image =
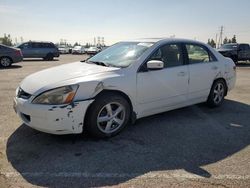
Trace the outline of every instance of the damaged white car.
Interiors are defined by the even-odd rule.
[[[234,87],[236,78],[236,68],[234,62],[230,59],[224,57],[208,45],[196,41],[177,39],[147,39],[135,41],[120,42],[108,48],[96,55],[85,61],[63,65],[48,69],[35,73],[25,78],[17,89],[13,107],[24,123],[33,128],[45,132],[55,134],[64,134],[81,133],[85,130],[98,137],[107,137],[116,135],[130,122],[134,122],[136,119],[174,109],[203,102],[207,102],[208,105],[214,107],[221,105],[228,91]]]

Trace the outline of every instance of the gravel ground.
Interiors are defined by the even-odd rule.
[[[15,90],[22,79],[32,73],[50,67],[85,59],[84,55],[62,55],[58,60],[52,61],[30,60],[19,63],[8,69],[0,69],[0,95],[0,187],[33,187],[37,186],[48,187],[104,187],[108,186],[121,187],[205,187],[250,187],[250,96],[250,64],[240,64],[237,69],[237,83],[235,88],[227,97],[221,108],[211,109],[202,104],[192,106],[156,115],[138,120],[135,125],[130,125],[120,134],[113,138],[105,140],[97,140],[85,135],[77,135],[55,136],[36,131],[24,125],[16,115],[12,107]]]

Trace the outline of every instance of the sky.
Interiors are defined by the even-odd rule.
[[[208,38],[215,38],[219,31],[220,26],[224,26],[224,37],[232,38],[235,33],[239,42],[245,42],[250,43],[250,0],[147,0],[76,0],[72,1],[56,0],[0,0],[0,37],[5,33],[10,34],[13,39],[20,41],[20,37],[23,37],[24,41],[33,40],[42,40],[56,42],[64,39],[73,44],[77,42],[84,44],[88,42],[93,43],[94,37],[104,37],[105,43],[109,45],[119,41],[138,38],[165,37],[175,36],[177,38],[182,38],[195,39],[200,41],[207,42]]]

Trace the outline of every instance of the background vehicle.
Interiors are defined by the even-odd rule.
[[[18,114],[26,124],[36,129],[46,132],[56,134],[61,134],[80,133],[84,130],[88,131],[93,135],[99,137],[109,137],[118,134],[130,121],[134,121],[139,118],[199,103],[206,102],[209,106],[214,107],[220,106],[228,92],[234,87],[236,79],[236,71],[234,62],[230,58],[226,58],[206,44],[195,41],[179,39],[157,39],[148,40],[140,41],[121,42],[114,45],[83,62],[77,62],[47,69],[33,74],[27,77],[21,82],[20,87],[16,90],[17,95],[14,100],[15,108]],[[39,82],[33,82],[39,79]]]
[[[249,44],[245,44],[241,43],[242,44],[233,43],[229,43],[231,44],[226,44],[224,45],[219,49],[218,50],[223,56],[231,58],[236,64],[239,61],[245,61],[250,60],[250,48]]]
[[[26,42],[18,46],[21,50],[24,58],[42,58],[45,60],[53,60],[54,57],[59,57],[59,51],[57,47],[51,42],[38,42],[28,41],[30,42]]]
[[[0,66],[3,67],[8,67],[12,65],[10,64],[21,62],[23,58],[21,50],[17,48],[10,47],[3,45],[0,44]]]
[[[85,48],[82,46],[75,46],[72,50],[72,54],[84,54],[85,52]]]
[[[58,49],[61,55],[62,54],[66,54],[70,53],[70,48],[64,45],[65,46],[59,46]]]
[[[98,53],[99,51],[100,53],[100,49],[97,47],[88,47],[90,48],[86,49],[86,53],[88,54],[92,54],[93,55]]]

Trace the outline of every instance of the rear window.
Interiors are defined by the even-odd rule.
[[[208,49],[201,45],[193,44],[186,44],[186,48],[188,53],[189,64],[194,64],[198,63],[211,62],[216,61],[216,58],[214,56]]]

